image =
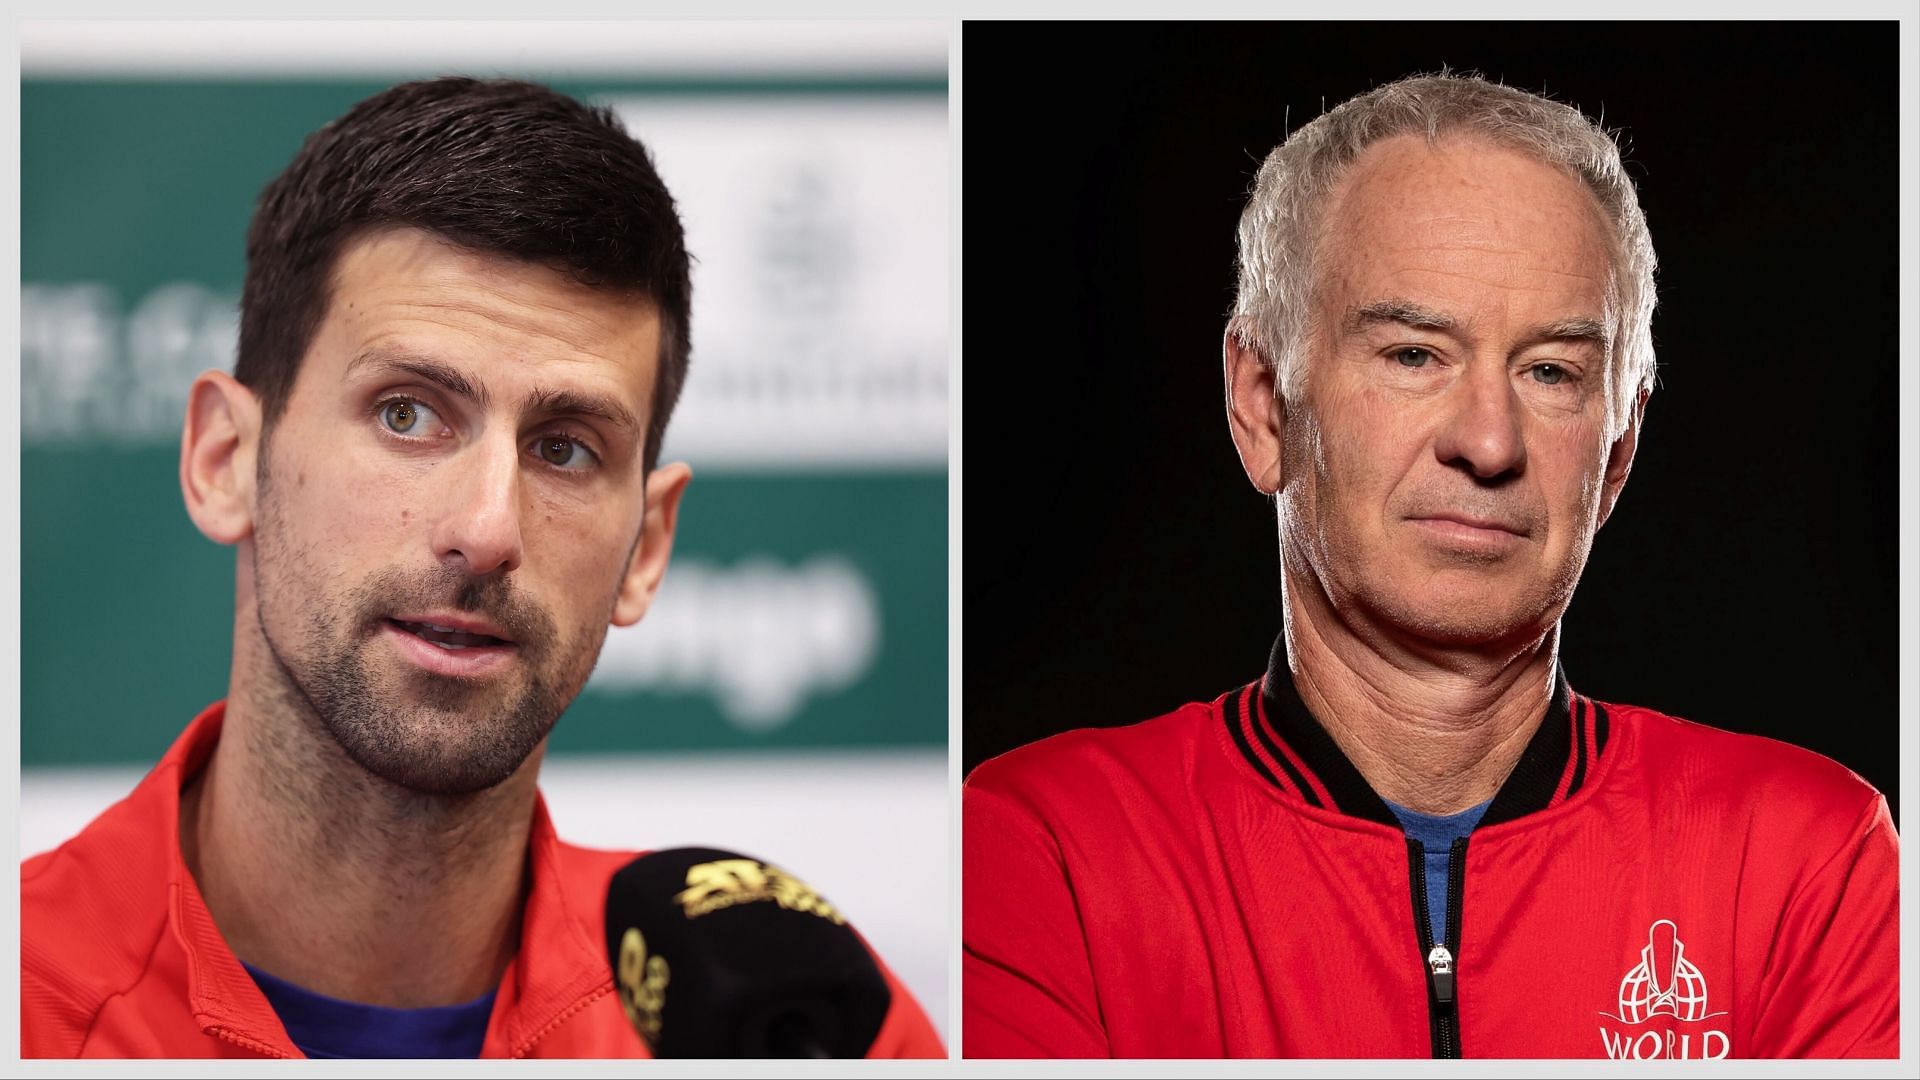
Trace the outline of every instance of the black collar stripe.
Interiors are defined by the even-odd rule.
[[[1588,763],[1593,753],[1591,742],[1592,722],[1591,702],[1575,694],[1573,714],[1574,718],[1575,762],[1572,775],[1563,799],[1571,797],[1578,792],[1584,783],[1588,769]]]
[[[1563,780],[1552,801],[1558,803],[1576,792],[1583,783],[1588,752],[1588,746],[1585,735],[1586,724],[1585,702],[1578,694],[1572,697],[1569,719],[1572,751]]]
[[[1258,682],[1247,687],[1242,716],[1246,731],[1252,740],[1249,747],[1265,768],[1283,773],[1286,779],[1275,782],[1278,788],[1316,807],[1326,806],[1325,793],[1317,788],[1317,783],[1311,775],[1303,773],[1299,762],[1284,751],[1284,746],[1274,739],[1266,727],[1261,703],[1264,691]]]
[[[1286,790],[1265,763],[1254,752],[1248,741],[1243,725],[1246,721],[1247,704],[1252,692],[1251,685],[1230,695],[1222,704],[1222,714],[1226,727],[1241,753],[1252,766],[1268,783],[1281,790]]]
[[[1594,732],[1595,754],[1596,759],[1604,751],[1608,739],[1610,726],[1608,714],[1604,706],[1589,699],[1589,703],[1595,714]]]
[[[1260,696],[1260,685],[1256,682],[1244,687],[1240,698],[1237,718],[1241,735],[1248,740],[1246,747],[1263,772],[1273,779],[1276,788],[1292,796],[1312,801],[1313,795],[1296,770],[1292,768],[1283,756],[1275,752],[1272,743],[1265,738],[1260,726],[1258,701]]]
[[[1304,704],[1293,684],[1283,635],[1275,642],[1264,687],[1264,714],[1279,739],[1293,749],[1307,771],[1314,775],[1340,812],[1400,829],[1402,825]]]
[[[1534,813],[1551,805],[1574,750],[1577,716],[1573,715],[1572,696],[1564,671],[1556,666],[1554,686],[1545,716],[1480,823],[1482,827]]]
[[[1270,736],[1279,750],[1272,758],[1296,780],[1303,795],[1319,786],[1339,812],[1398,828],[1401,824],[1307,708],[1294,688],[1283,635],[1272,649],[1268,673],[1262,685],[1262,723],[1255,726],[1264,744]],[[1589,744],[1584,715],[1574,709],[1574,698],[1563,670],[1557,667],[1546,715],[1480,822],[1481,827],[1518,818],[1545,808],[1582,785],[1606,742],[1606,715],[1598,706],[1590,706],[1593,730]],[[1250,745],[1236,732],[1242,751],[1252,757]],[[1292,762],[1300,762],[1300,775],[1293,775]]]
[[[1274,735],[1265,704],[1266,694],[1263,687],[1262,692],[1255,700],[1256,715],[1254,729],[1268,755],[1282,767],[1303,799],[1312,805],[1338,811],[1339,807],[1303,763],[1295,759],[1284,743]]]

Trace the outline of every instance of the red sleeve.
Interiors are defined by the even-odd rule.
[[[100,1004],[100,995],[88,989],[83,976],[91,969],[106,968],[111,959],[102,949],[103,936],[89,932],[89,906],[58,895],[41,876],[53,865],[57,852],[46,852],[27,860],[21,866],[20,1057],[25,1058],[78,1058]],[[63,911],[65,918],[53,915]]]
[[[1898,914],[1898,840],[1884,798],[1876,795],[1861,815],[1846,844],[1827,859],[1800,888],[1785,910],[1761,988],[1751,1056],[1785,1058],[1898,1057],[1899,955]]]
[[[936,1030],[915,998],[875,953],[874,960],[887,981],[891,996],[889,1011],[867,1055],[867,1059],[932,1058],[947,1058],[947,1052]]]
[[[86,1011],[75,1007],[53,987],[49,981],[23,964],[21,972],[21,1005],[20,1058],[77,1058],[84,1042],[91,1017]]]
[[[1057,841],[1048,827],[1021,802],[969,782],[963,790],[963,1044],[966,1058],[1106,1058],[1111,1053],[1101,1019],[1089,955],[1075,897]]]

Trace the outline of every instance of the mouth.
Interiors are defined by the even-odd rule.
[[[1478,518],[1459,514],[1438,514],[1419,517],[1413,520],[1445,526],[1455,526],[1478,531],[1504,533],[1523,538],[1530,535],[1530,530],[1520,525],[1489,519]]]
[[[426,621],[412,621],[389,617],[387,622],[390,626],[440,648],[450,651],[511,646],[513,642],[495,633],[486,632],[492,627],[483,628]]]
[[[1530,536],[1530,529],[1501,521],[1454,514],[1412,516],[1409,521],[1427,540],[1442,549],[1477,561],[1502,558],[1516,551]]]
[[[462,680],[473,680],[498,677],[522,661],[521,649],[516,643],[501,636],[496,627],[467,620],[434,616],[420,619],[386,618],[382,623],[382,635],[405,663],[427,674]]]

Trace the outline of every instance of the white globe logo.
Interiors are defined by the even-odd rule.
[[[1685,959],[1675,923],[1663,919],[1651,924],[1648,945],[1642,951],[1641,961],[1624,977],[1619,990],[1620,1018],[1629,1023],[1639,1024],[1662,1012],[1683,1021],[1698,1021],[1707,1015],[1707,992],[1705,980],[1698,968]]]

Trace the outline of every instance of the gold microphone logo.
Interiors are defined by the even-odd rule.
[[[659,955],[648,957],[644,937],[637,928],[629,928],[622,937],[618,965],[619,999],[629,1021],[650,1043],[658,1039],[661,1029],[665,994],[670,975],[667,960]]]
[[[835,908],[804,882],[779,867],[749,859],[739,858],[697,864],[687,871],[685,889],[674,897],[689,919],[737,904],[770,900],[789,910],[814,914],[842,926],[846,920]]]

